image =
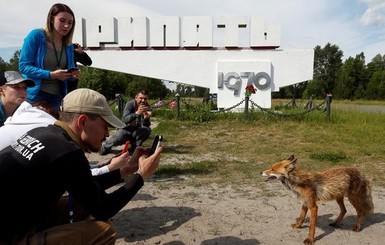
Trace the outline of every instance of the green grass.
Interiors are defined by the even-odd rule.
[[[298,158],[297,166],[309,171],[322,171],[335,166],[355,166],[363,170],[372,181],[374,185],[385,187],[385,138],[384,134],[385,114],[333,110],[328,121],[324,112],[319,110],[299,116],[291,117],[282,117],[267,113],[259,112],[252,112],[247,115],[240,113],[228,113],[208,114],[204,111],[203,116],[199,116],[199,108],[193,111],[184,110],[182,118],[177,118],[175,111],[155,111],[154,116],[159,123],[153,132],[152,136],[158,133],[163,134],[165,140],[160,167],[155,174],[155,178],[183,178],[187,176],[188,181],[178,183],[199,186],[212,183],[238,185],[260,185],[264,182],[259,172],[269,167],[273,163],[294,155]],[[294,108],[292,112],[296,113],[300,110]],[[146,143],[151,144],[152,137]]]

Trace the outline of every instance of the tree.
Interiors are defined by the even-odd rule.
[[[126,88],[125,93],[125,94],[131,96],[129,97],[133,97],[136,93],[138,89],[144,89],[148,90],[150,99],[157,99],[161,98],[162,99],[167,97],[171,92],[163,83],[161,80],[152,78],[138,76],[130,75],[128,75],[132,77],[132,82],[129,83]]]
[[[375,72],[380,71],[384,71],[385,69],[385,55],[383,56],[379,54],[378,54],[373,58],[372,58],[371,62],[367,64],[367,73],[369,80]]]
[[[89,67],[81,67],[82,74],[80,78],[78,87],[84,87],[93,89],[103,94],[108,99],[115,99],[115,94],[120,93],[124,94],[125,91],[130,80],[122,73],[100,69]]]
[[[377,54],[367,66],[367,74],[369,81],[368,86],[367,84],[366,97],[368,99],[385,99],[385,55],[381,56],[380,54]]]
[[[20,50],[16,50],[13,55],[9,62],[5,62],[0,56],[0,71],[9,71],[7,70],[19,71],[18,66],[20,54]]]
[[[200,86],[195,86],[194,90],[195,96],[199,97],[203,97],[205,98],[209,96],[209,90],[210,92],[209,88],[199,87]]]
[[[365,97],[367,85],[369,81],[368,76],[366,69],[365,62],[365,57],[363,53],[359,53],[355,58],[349,57],[345,62],[342,67],[341,71],[336,87],[337,88],[334,94],[336,98],[349,99],[361,99]]]
[[[382,89],[385,84],[385,71],[377,71],[375,72],[374,72],[367,86],[366,92],[366,96],[364,96],[368,99],[378,100],[379,99],[384,99],[385,91],[380,90]]]
[[[323,49],[318,44],[315,48],[314,61],[314,71],[313,80],[308,84],[307,88],[304,93],[305,96],[313,95],[319,98],[324,98],[327,93],[333,91],[334,87],[340,71],[342,64],[342,59],[343,53],[338,46],[327,43]]]
[[[370,63],[368,63],[367,68],[370,72],[371,70],[371,74],[376,71],[381,70],[385,70],[385,54],[383,57],[381,54],[377,54],[374,58],[373,57]]]
[[[128,74],[112,71],[100,69],[89,67],[81,67],[82,74],[79,80],[79,87],[85,87],[93,89],[103,94],[106,98],[110,100],[115,99],[115,95],[118,93],[126,97],[127,100],[132,98],[136,93],[137,89],[145,89],[149,91],[149,97],[154,99],[167,97],[171,92],[159,79],[144,77]]]
[[[307,81],[304,82],[292,85],[286,87],[280,88],[279,93],[272,97],[285,98],[289,98],[296,99],[301,98],[304,96],[304,92],[306,89],[309,82]]]
[[[12,57],[7,65],[7,70],[19,71],[18,65],[19,63],[19,59],[21,50],[16,50]]]
[[[4,59],[0,57],[0,71],[4,72],[5,71],[7,70],[7,63],[3,60]]]

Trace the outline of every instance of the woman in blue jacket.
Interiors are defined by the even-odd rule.
[[[75,19],[73,11],[66,4],[57,3],[52,6],[48,14],[45,29],[35,29],[30,32],[24,40],[19,59],[19,70],[25,78],[34,79],[36,86],[27,89],[27,101],[35,105],[44,107],[54,114],[59,110],[61,101],[67,93],[67,83],[81,75],[79,70],[69,72],[68,69],[75,67],[74,60],[74,49],[72,43],[72,38],[75,26]]]

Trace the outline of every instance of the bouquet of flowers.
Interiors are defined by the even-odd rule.
[[[248,97],[249,97],[253,94],[255,94],[257,90],[253,85],[254,84],[251,84],[247,85],[245,89],[246,89],[245,95]]]

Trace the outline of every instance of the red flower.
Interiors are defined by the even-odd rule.
[[[248,84],[250,85],[247,85],[245,89],[246,89],[245,95],[249,97],[250,96],[252,95],[250,94],[255,94],[257,90],[252,84]]]

